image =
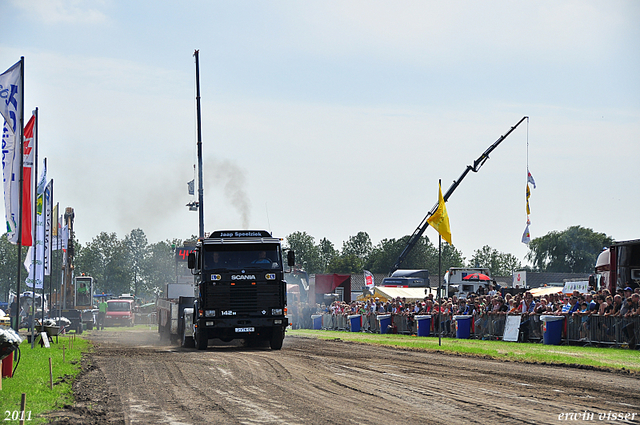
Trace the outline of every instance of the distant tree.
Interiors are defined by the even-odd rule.
[[[139,295],[138,290],[139,286],[145,286],[143,279],[144,279],[143,269],[144,269],[147,259],[148,253],[148,242],[145,234],[141,229],[137,228],[132,230],[125,238],[123,242],[125,247],[128,252],[128,257],[131,269],[130,269],[133,280],[132,285],[134,289],[134,294],[137,298]]]
[[[441,277],[450,267],[463,267],[465,259],[460,251],[453,246],[444,241],[442,243],[441,262],[440,269]],[[436,279],[431,279],[432,284],[436,284],[437,280],[439,264],[439,257],[437,245],[430,247],[427,251],[427,258],[426,267],[429,271],[431,276],[436,277]]]
[[[76,255],[76,274],[83,272],[93,277],[96,288],[96,292],[110,292],[116,294],[127,293],[131,292],[132,273],[130,268],[129,253],[123,241],[117,239],[117,234],[102,232],[96,236],[80,251],[80,255]]]
[[[388,274],[391,270],[399,256],[406,246],[411,236],[405,236],[399,239],[384,239],[372,249],[370,254],[364,264],[364,268],[374,273],[383,273]],[[427,237],[422,237],[417,243],[401,265],[402,269],[427,269],[430,256],[433,252],[434,248]]]
[[[148,254],[144,268],[143,290],[146,294],[159,296],[163,290],[166,283],[171,283],[176,281],[176,263],[174,247],[178,246],[182,246],[182,242],[178,239],[156,242],[148,246]]]
[[[18,247],[10,242],[8,241],[6,232],[0,238],[0,300],[8,301],[8,296],[10,292],[15,292],[16,288],[18,263]],[[24,268],[22,268],[21,291],[24,291],[24,277],[26,277],[26,272]],[[23,246],[22,251],[22,258],[20,262],[20,268],[26,256],[27,248]]]
[[[361,259],[354,254],[347,254],[334,257],[327,267],[327,273],[333,273],[350,274],[361,273],[363,269],[363,263]]]
[[[354,236],[350,236],[348,240],[343,243],[341,255],[348,256],[353,255],[360,259],[363,264],[370,254],[373,248],[371,240],[369,236],[366,232],[361,232]]]
[[[320,239],[319,247],[319,251],[322,268],[322,273],[328,273],[328,266],[332,261],[335,257],[339,256],[339,252],[335,249],[333,243],[326,238]]]
[[[492,275],[497,276],[510,276],[514,271],[522,269],[522,264],[514,255],[507,253],[502,253],[495,249],[485,244],[481,249],[476,250],[469,262],[469,267],[478,267],[489,268]]]
[[[543,272],[555,272],[588,273],[593,271],[597,257],[604,247],[612,245],[613,239],[605,234],[595,232],[591,229],[578,226],[572,226],[563,231],[553,231],[541,237],[533,239],[529,244],[529,251],[526,258],[533,263],[534,269]]]
[[[315,245],[315,241],[313,237],[304,232],[298,232],[293,233],[286,237],[287,247],[295,252],[296,257],[296,261],[303,269],[309,273],[323,273],[323,265],[321,260],[319,247]]]

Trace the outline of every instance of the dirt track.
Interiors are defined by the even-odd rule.
[[[401,350],[334,341],[287,337],[282,351],[272,351],[267,348],[245,348],[238,345],[214,346],[204,352],[160,344],[154,331],[92,332],[90,337],[95,343],[95,352],[89,357],[86,370],[75,383],[76,404],[49,417],[55,423],[86,424],[138,423],[143,424],[187,424],[204,423],[227,424],[361,424],[476,423],[557,424],[561,413],[593,413],[593,417],[579,417],[581,423],[640,423],[640,378],[626,374],[539,365],[533,365]],[[606,413],[636,413],[633,422],[606,421]]]

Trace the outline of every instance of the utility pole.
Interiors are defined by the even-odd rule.
[[[198,235],[200,239],[204,238],[204,213],[203,190],[202,152],[201,120],[200,88],[199,75],[199,50],[195,50],[194,54],[196,67],[196,93],[197,115],[197,145],[198,167],[198,189],[199,233]]]

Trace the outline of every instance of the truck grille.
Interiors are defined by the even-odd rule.
[[[239,282],[232,286],[225,282],[214,286],[209,283],[205,284],[204,297],[204,309],[208,310],[225,311],[232,310],[236,315],[252,315],[263,316],[262,310],[266,310],[266,316],[271,314],[270,308],[278,307],[281,303],[283,287],[282,283],[268,283],[260,282],[256,285],[252,285],[247,282]]]

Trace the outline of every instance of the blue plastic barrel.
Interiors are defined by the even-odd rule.
[[[456,323],[456,338],[461,339],[466,339],[470,338],[471,329],[471,325],[472,315],[457,315],[453,317]]]
[[[543,322],[543,343],[547,345],[558,345],[561,343],[564,320],[564,316],[556,316],[544,315],[540,317]]]
[[[312,315],[311,317],[313,324],[313,329],[316,330],[321,330],[322,328],[322,315]]]
[[[377,318],[378,322],[379,320],[380,333],[383,334],[387,333],[388,329],[388,328],[391,324],[391,316],[390,314],[386,314],[384,315],[378,315]]]
[[[431,328],[430,330],[431,324],[431,315],[418,315],[413,318],[416,320],[417,328],[417,336],[424,337],[428,337],[430,334]]]
[[[361,317],[360,313],[355,315],[350,315],[349,314],[348,319],[350,322],[351,332],[360,332],[361,328]]]

